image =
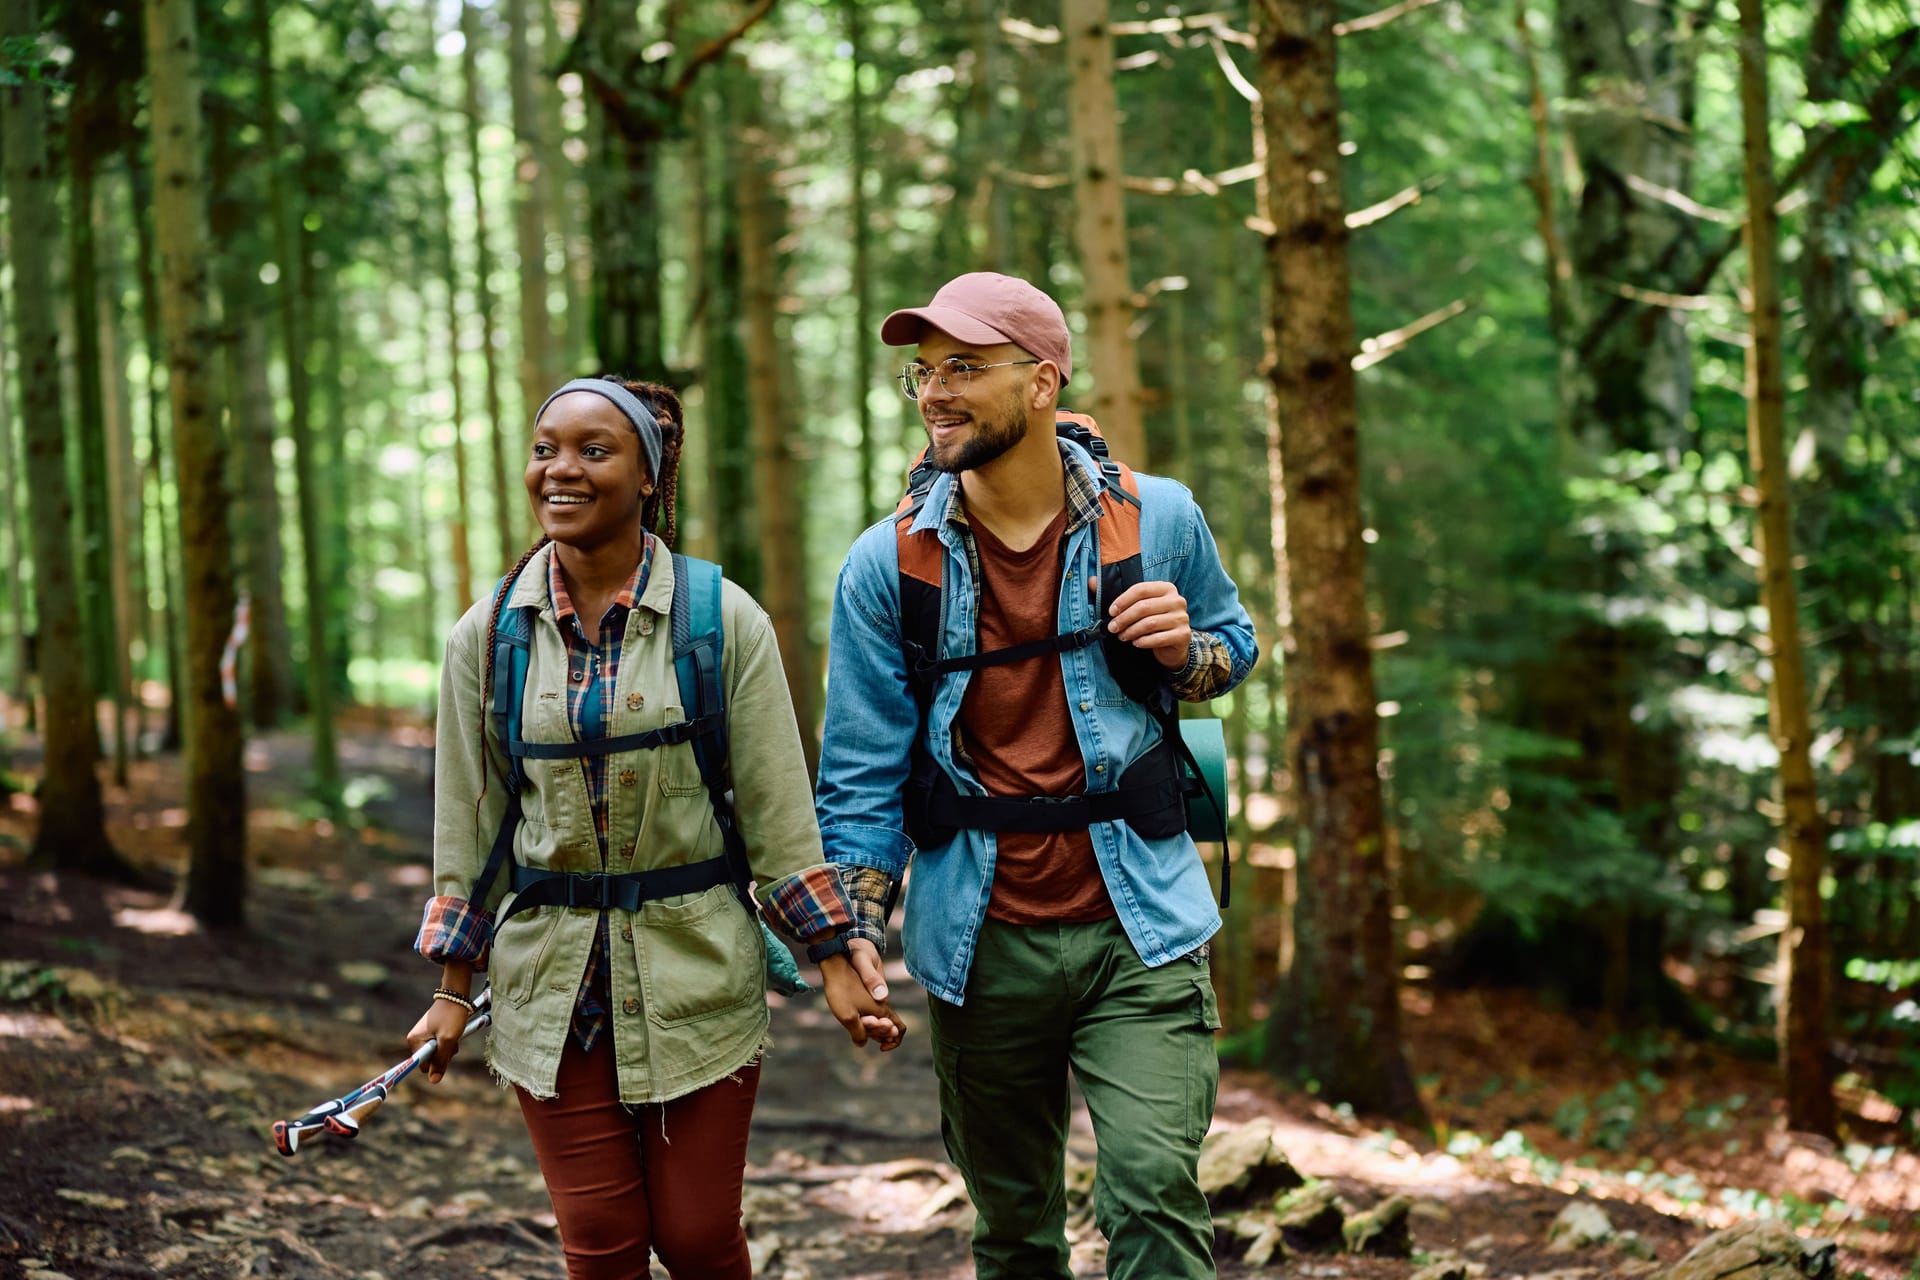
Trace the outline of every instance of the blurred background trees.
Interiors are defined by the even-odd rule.
[[[774,612],[803,719],[817,717],[828,599],[844,547],[891,502],[920,429],[872,323],[966,269],[1028,274],[1066,303],[1081,358],[1070,401],[1111,416],[1129,461],[1193,487],[1259,628],[1265,660],[1227,699],[1239,889],[1215,960],[1234,1053],[1388,1111],[1408,1070],[1387,1015],[1405,984],[1515,983],[1610,1019],[1772,1044],[1785,973],[1802,968],[1831,984],[1812,1062],[1908,1112],[1920,1110],[1920,416],[1919,272],[1920,34],[1900,0],[1777,0],[1752,10],[1766,41],[1764,132],[1775,196],[1762,197],[1743,141],[1740,16],[1734,3],[1260,1],[1189,13],[1172,5],[906,0],[435,0],[197,0],[198,160],[175,169],[144,24],[177,0],[3,0],[0,414],[5,730],[15,788],[37,774],[43,862],[76,871],[119,867],[99,815],[129,756],[186,747],[237,775],[217,707],[231,700],[254,732],[293,722],[311,734],[316,813],[351,822],[353,785],[333,729],[349,706],[430,715],[441,638],[532,536],[516,478],[531,409],[562,377],[614,370],[679,386],[690,419],[681,542],[720,561]],[[203,319],[182,320],[164,202],[180,172],[206,247]],[[1772,340],[1779,348],[1779,466],[1760,469],[1748,442],[1747,358]],[[1345,1031],[1313,1015],[1312,976],[1343,972],[1372,1016],[1351,1071],[1317,1047]],[[1763,272],[1742,241],[1751,198],[1778,213],[1778,332],[1756,337]],[[1768,725],[1781,645],[1797,622],[1807,726]],[[1758,529],[1767,500],[1790,512],[1790,564]],[[1788,929],[1788,883],[1826,932]],[[209,634],[224,637],[225,687],[208,682]],[[247,626],[236,631],[218,579],[229,574]],[[1811,771],[1782,792],[1783,750]],[[1797,603],[1762,597],[1790,569]]]

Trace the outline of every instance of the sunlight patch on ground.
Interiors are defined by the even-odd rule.
[[[172,907],[141,909],[128,908],[117,911],[114,917],[116,925],[146,934],[183,937],[197,933],[200,927],[189,913]]]
[[[39,1104],[33,1099],[17,1095],[0,1095],[0,1113],[25,1112],[34,1110]]]
[[[0,1014],[0,1039],[18,1039],[41,1043],[69,1042],[76,1039],[71,1030],[57,1018],[42,1014],[29,1013],[25,1014]]]
[[[431,869],[425,865],[413,864],[391,868],[387,873],[386,878],[389,883],[400,887],[417,888],[429,885],[432,879]]]

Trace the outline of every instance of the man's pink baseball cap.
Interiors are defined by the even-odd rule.
[[[1071,342],[1062,310],[1054,300],[1027,281],[992,272],[962,274],[941,287],[927,306],[894,311],[885,319],[879,332],[883,342],[893,346],[916,345],[930,326],[965,344],[1014,343],[1039,359],[1056,363],[1064,386],[1072,373]]]

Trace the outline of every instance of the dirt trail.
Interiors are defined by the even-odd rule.
[[[343,760],[362,825],[332,831],[299,800],[306,743],[295,734],[269,735],[248,750],[256,878],[245,936],[207,938],[159,894],[37,875],[21,868],[32,808],[21,796],[0,817],[0,1276],[393,1278],[413,1274],[529,1278],[564,1276],[550,1210],[516,1107],[468,1054],[438,1089],[410,1079],[355,1142],[314,1138],[290,1161],[274,1153],[267,1126],[355,1084],[396,1059],[434,975],[409,949],[427,887],[431,751],[419,731],[363,725],[344,735]],[[1579,1167],[1541,1123],[1574,1084],[1528,1064],[1550,1042],[1570,1078],[1595,1065],[1561,1043],[1580,1032],[1565,1020],[1486,1031],[1524,1013],[1465,997],[1409,1010],[1415,1050],[1437,1117],[1455,1133],[1524,1130],[1530,1142],[1457,1155],[1421,1150],[1243,1072],[1226,1073],[1219,1123],[1269,1116],[1294,1163],[1364,1208],[1397,1191],[1415,1196],[1414,1248],[1461,1253],[1493,1276],[1603,1277],[1646,1273],[1651,1262],[1607,1246],[1574,1254],[1548,1252],[1547,1227],[1579,1183],[1666,1263],[1739,1212],[1708,1194],[1728,1185],[1818,1214],[1821,1194],[1853,1208],[1854,1220],[1819,1224],[1844,1242],[1840,1275],[1909,1280],[1920,1200],[1920,1163],[1904,1152],[1857,1171],[1835,1154],[1779,1142],[1760,1103],[1711,1138],[1722,1159],[1686,1165],[1702,1192],[1690,1202],[1675,1172],[1651,1181]],[[852,1051],[818,1000],[775,1001],[774,1034],[754,1123],[746,1212],[759,1275],[786,1280],[972,1276],[965,1245],[972,1213],[941,1145],[922,995],[895,969],[910,1040],[892,1056]],[[172,869],[185,857],[177,760],[141,761],[128,791],[112,796],[111,835],[140,864]],[[1228,1264],[1222,1275],[1408,1277],[1414,1261],[1319,1255],[1260,1272]],[[1101,1274],[1098,1236],[1076,1221],[1076,1270]],[[1726,1063],[1704,1063],[1700,1089],[1729,1086]],[[1084,1110],[1075,1118],[1075,1154],[1093,1156]],[[1632,1150],[1606,1154],[1607,1167],[1632,1171]]]

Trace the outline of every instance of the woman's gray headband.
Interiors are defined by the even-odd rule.
[[[618,383],[592,378],[577,378],[566,383],[544,401],[534,419],[536,427],[548,406],[560,396],[575,392],[588,392],[603,397],[620,410],[635,429],[647,458],[650,479],[656,484],[662,483],[660,472],[664,438],[655,416],[638,397]]]

